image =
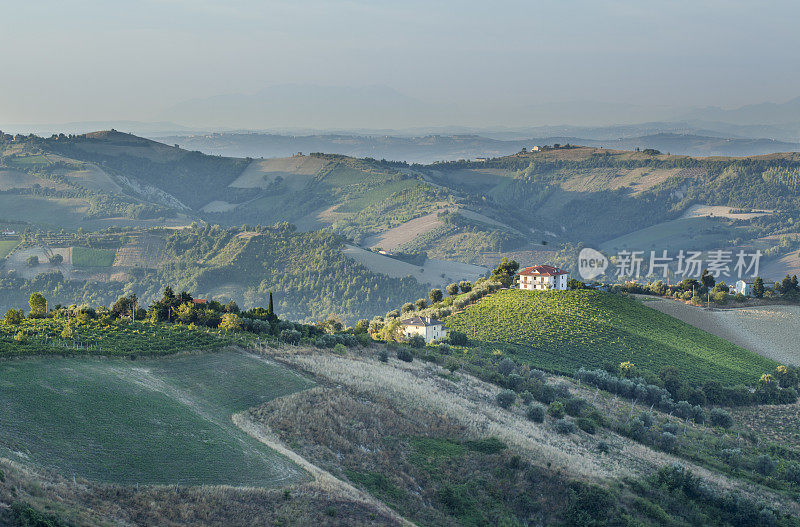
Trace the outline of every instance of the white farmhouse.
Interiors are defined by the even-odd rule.
[[[414,316],[414,317],[400,321],[403,328],[403,334],[405,338],[410,338],[416,335],[422,336],[427,344],[437,340],[447,339],[448,332],[443,322],[427,317]]]
[[[569,279],[569,272],[547,265],[536,266],[528,267],[519,272],[519,289],[528,290],[566,290]]]
[[[745,296],[751,296],[752,292],[753,280],[743,280],[739,279],[732,288],[732,293],[740,293]]]

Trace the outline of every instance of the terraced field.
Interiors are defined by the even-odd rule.
[[[268,487],[296,482],[307,478],[305,472],[293,463],[237,428],[230,419],[230,414],[309,387],[310,382],[284,368],[245,353],[227,352],[134,361],[117,359],[69,358],[41,358],[1,362],[0,370],[0,456],[53,469],[65,476],[74,475],[97,481],[125,484],[175,484],[190,485],[215,484]]]
[[[514,290],[503,290],[446,319],[447,327],[466,333],[471,340],[470,345],[491,354],[496,350],[536,367],[556,372],[571,373],[581,367],[590,368],[630,361],[638,367],[658,374],[664,367],[676,367],[688,381],[700,383],[714,379],[724,384],[754,384],[762,374],[773,371],[778,364],[670,316],[648,308],[636,300],[612,294],[586,290],[537,292]]]

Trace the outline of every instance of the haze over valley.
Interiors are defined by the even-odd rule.
[[[62,2],[44,0],[4,6],[0,20],[0,312],[0,525],[16,527],[151,526],[329,526],[800,527],[800,281],[800,77],[796,3],[688,2],[388,2],[301,0]]]

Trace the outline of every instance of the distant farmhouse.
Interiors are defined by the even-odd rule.
[[[752,280],[743,280],[739,279],[731,289],[733,293],[739,293],[745,296],[752,296],[752,288],[754,281]]]
[[[401,324],[403,328],[403,337],[410,338],[416,335],[423,337],[426,343],[430,343],[437,340],[447,339],[448,332],[443,322],[427,317],[414,316],[408,319],[402,320]]]
[[[531,151],[540,151],[540,146],[533,146],[532,148],[531,146]]]
[[[566,290],[569,279],[569,272],[547,265],[536,266],[528,267],[519,272],[519,289],[528,290]]]
[[[475,160],[475,162],[487,162],[488,160],[488,158],[486,157],[476,157]]]

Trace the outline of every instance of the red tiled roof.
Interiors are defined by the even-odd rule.
[[[193,299],[192,303],[193,302],[195,304],[206,304],[209,302],[205,299]]]
[[[541,276],[555,276],[567,274],[569,272],[547,265],[541,265],[537,266],[528,267],[519,272],[520,275]]]

